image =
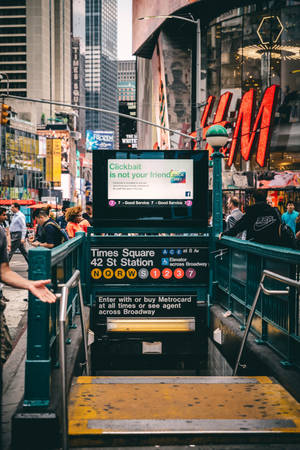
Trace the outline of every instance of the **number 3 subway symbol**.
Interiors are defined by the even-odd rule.
[[[96,268],[92,269],[91,273],[91,277],[96,280],[101,278],[102,274],[102,271],[100,269]]]

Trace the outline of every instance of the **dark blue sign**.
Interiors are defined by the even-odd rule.
[[[87,130],[86,133],[86,150],[99,150],[103,149],[105,150],[109,150],[114,148],[114,132],[112,131],[101,131]]]

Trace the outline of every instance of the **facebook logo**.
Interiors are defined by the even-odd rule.
[[[186,191],[185,193],[185,197],[191,197],[191,191]]]

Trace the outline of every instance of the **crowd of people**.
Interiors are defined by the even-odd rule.
[[[82,215],[82,208],[78,206],[67,208],[63,207],[60,211],[58,208],[55,212],[51,211],[51,206],[35,209],[32,215],[32,221],[34,225],[33,231],[28,228],[26,224],[25,215],[21,212],[19,203],[15,202],[11,207],[12,216],[9,224],[7,211],[4,207],[0,207],[0,227],[4,229],[6,238],[8,257],[8,262],[18,249],[24,257],[28,264],[28,252],[26,246],[26,242],[33,247],[41,246],[50,249],[75,236],[77,231],[82,231],[87,232],[87,228],[92,225],[93,215],[93,208],[91,202],[87,203],[86,208],[86,212]]]
[[[28,264],[28,254],[26,246],[26,242],[33,247],[42,247],[50,249],[60,244],[66,240],[74,237],[77,231],[82,231],[87,232],[87,227],[92,225],[93,210],[91,202],[86,205],[86,213],[82,214],[82,208],[78,206],[69,208],[62,208],[61,213],[51,212],[51,207],[47,207],[35,209],[32,215],[32,220],[34,224],[34,231],[30,231],[26,225],[25,215],[21,212],[19,203],[15,202],[11,207],[12,218],[9,222],[7,210],[3,207],[0,207],[0,281],[15,288],[26,289],[39,299],[44,302],[52,303],[56,301],[56,296],[47,287],[51,280],[32,281],[24,278],[10,269],[9,263],[15,252],[19,250]],[[3,295],[1,282],[0,285],[0,392],[1,390],[1,378],[2,366],[7,359],[12,349],[12,342],[6,321],[4,311],[8,300]]]
[[[246,207],[244,213],[241,211],[238,198],[234,196],[228,197],[227,206],[229,213],[224,220],[224,230],[219,237],[226,236],[232,236],[253,241],[264,244],[277,245],[300,249],[300,214],[295,209],[295,204],[291,201],[287,202],[286,212],[280,214],[278,208],[273,206],[272,199],[267,196],[267,191],[263,190],[255,190],[253,193],[254,204]]]

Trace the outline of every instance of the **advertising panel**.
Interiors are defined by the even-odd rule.
[[[46,181],[50,182],[54,182],[60,184],[61,182],[61,139],[47,139],[47,143],[46,148],[47,148],[46,159]]]
[[[71,149],[70,132],[67,130],[39,130],[38,132],[40,136],[45,136],[46,138],[53,139],[59,139],[61,142],[61,172],[64,173],[69,173],[70,171],[70,161]]]
[[[173,206],[191,206],[193,199],[193,160],[160,160],[158,165],[157,160],[138,160],[138,163],[131,160],[113,160],[108,160],[108,203],[110,207],[119,206],[164,206],[168,205]]]
[[[148,228],[154,226],[170,230],[169,226],[200,227],[207,227],[207,195],[208,189],[207,152],[201,151],[139,151],[135,150],[125,151],[93,151],[93,158],[94,226],[102,226],[104,222],[109,221],[111,227],[114,220],[118,222],[117,226],[127,225],[136,229],[137,226]]]
[[[101,131],[87,130],[86,133],[86,150],[99,150],[103,149],[105,150],[109,149],[113,149],[114,145],[114,132],[112,131]]]
[[[28,169],[26,170],[41,171],[43,168],[43,161],[39,157],[39,143],[35,134],[31,134],[29,138],[28,134],[23,131],[19,130],[14,130],[14,133],[6,132],[5,135],[5,155],[7,168]]]
[[[61,140],[59,139],[54,139],[53,142],[53,146],[52,150],[53,154],[53,170],[52,175],[53,179],[52,181],[60,184],[61,180]]]

